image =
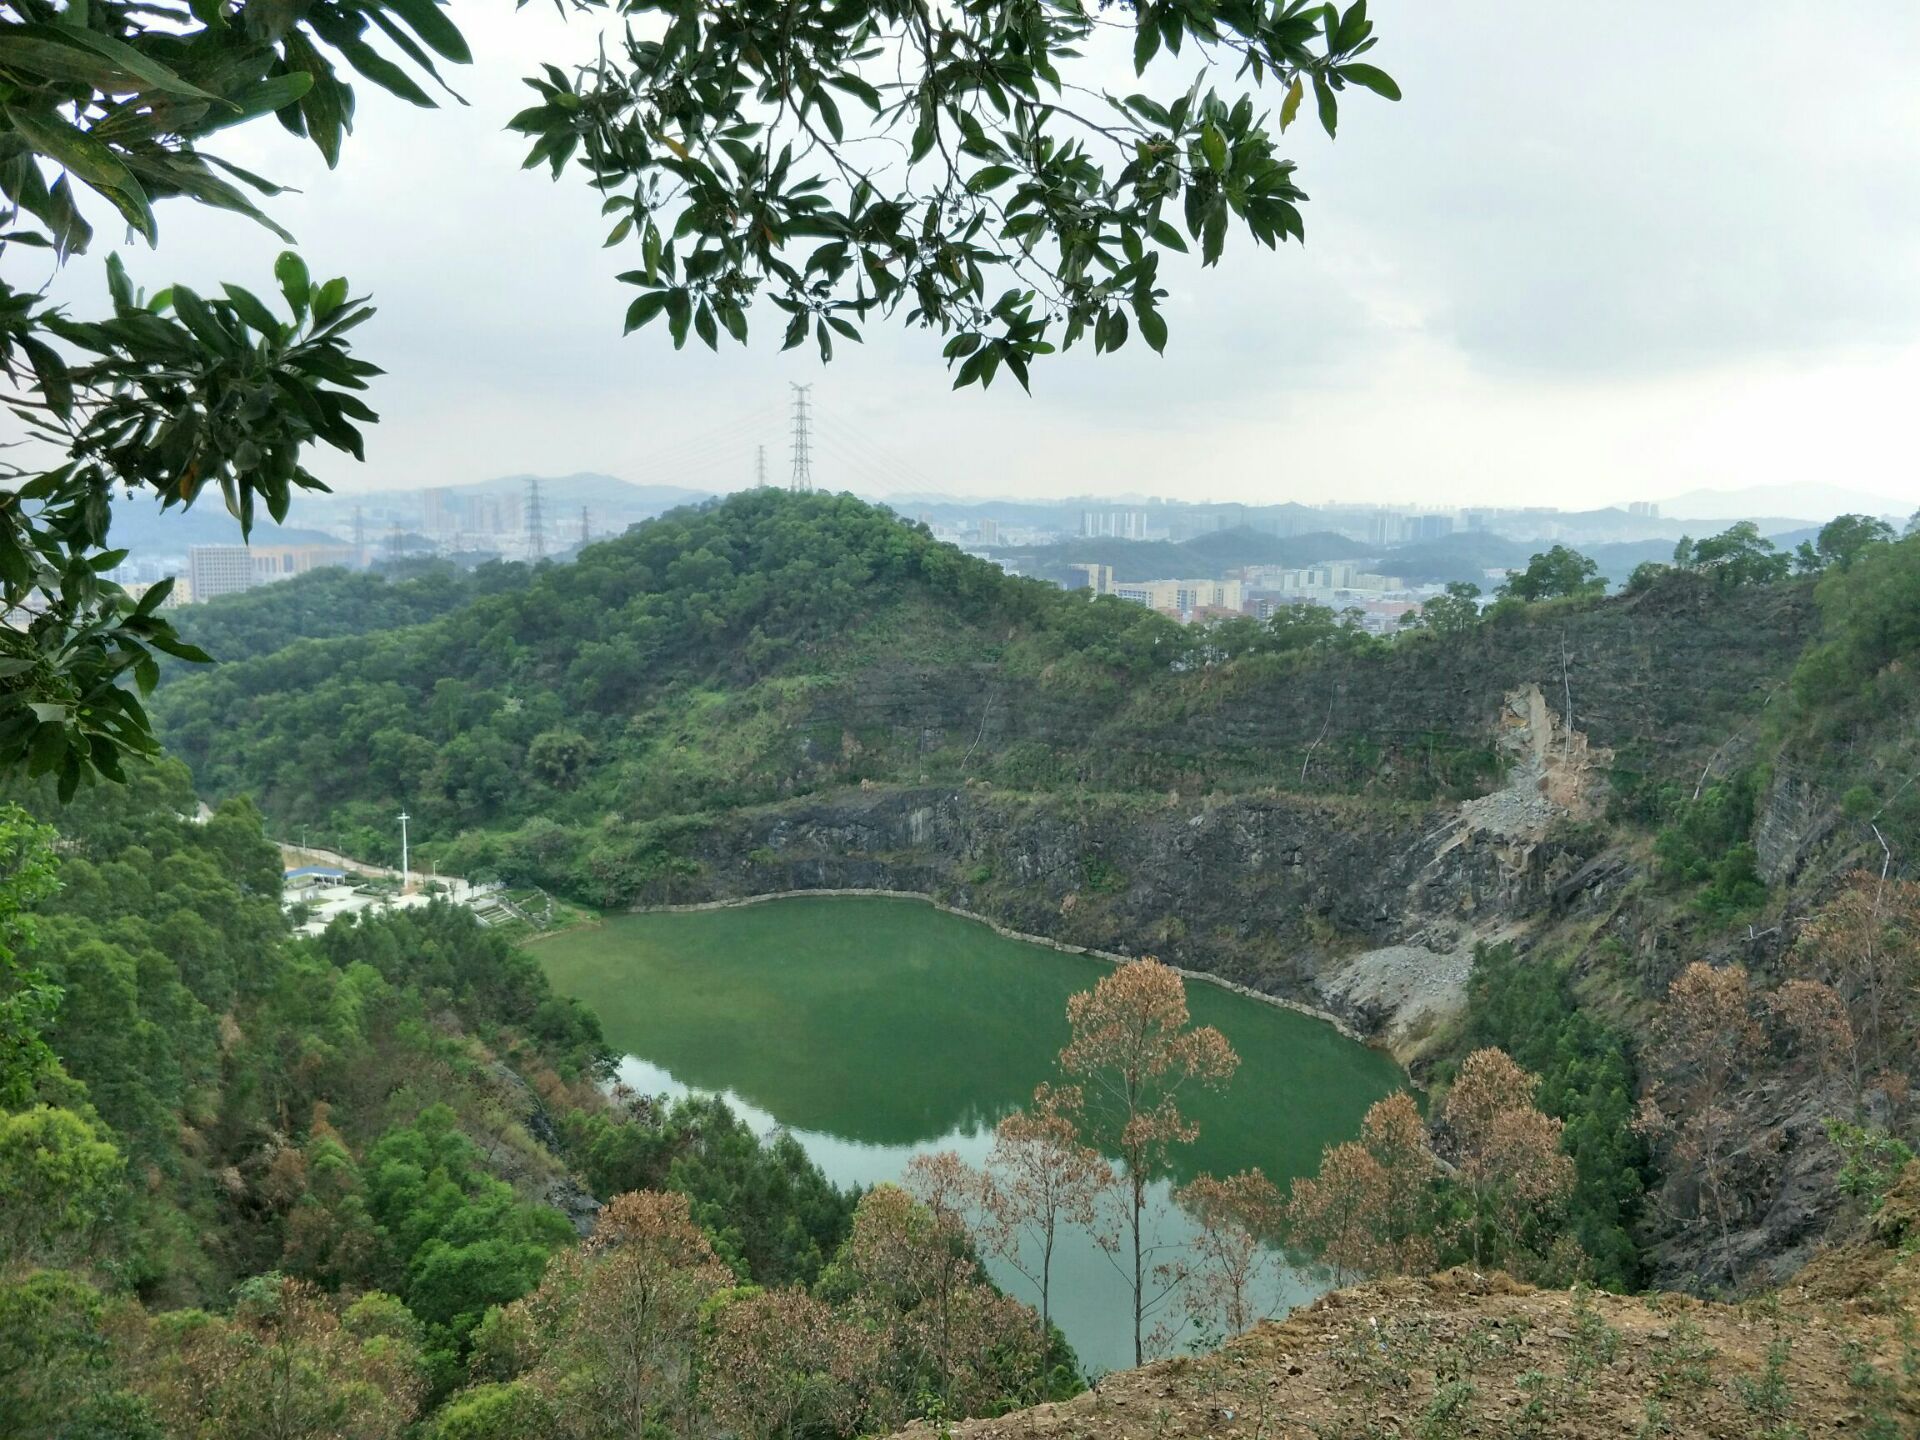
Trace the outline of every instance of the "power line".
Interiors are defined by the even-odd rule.
[[[866,455],[872,463],[893,474],[890,484],[898,485],[904,482],[946,497],[953,495],[950,487],[934,479],[916,465],[873,441],[862,432],[826,411],[819,411],[816,415],[823,437],[830,436]]]
[[[737,414],[712,427],[680,437],[666,444],[627,471],[627,478],[638,481],[669,482],[677,478],[675,472],[685,463],[725,451],[738,458],[740,452],[732,447],[742,444],[744,437],[757,431],[764,433],[783,412],[777,403],[768,403],[743,416]]]

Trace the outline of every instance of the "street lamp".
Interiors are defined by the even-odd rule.
[[[404,811],[398,816],[402,829],[402,894],[406,893],[409,883],[409,853],[407,823],[411,817]]]

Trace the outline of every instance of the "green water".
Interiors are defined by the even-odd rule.
[[[1108,972],[1106,963],[1001,937],[986,927],[906,899],[798,897],[731,910],[617,917],[601,928],[562,934],[535,947],[554,983],[596,1011],[611,1045],[628,1053],[621,1076],[642,1093],[722,1093],[760,1129],[784,1125],[837,1183],[867,1185],[897,1178],[915,1153],[953,1148],[975,1163],[985,1156],[996,1120],[1029,1100],[1036,1083],[1058,1079],[1054,1057],[1067,1038],[1066,1000]],[[1202,983],[1190,983],[1187,997],[1196,1022],[1222,1029],[1242,1060],[1224,1093],[1194,1095],[1188,1107],[1202,1136],[1179,1160],[1179,1178],[1259,1166],[1278,1183],[1315,1169],[1323,1146],[1353,1136],[1366,1106],[1403,1083],[1393,1064],[1321,1022]],[[1105,1255],[1077,1234],[1055,1265],[1054,1315],[1091,1370],[1132,1364],[1127,1291]],[[1324,1281],[1275,1261],[1268,1300],[1277,1310],[1318,1293]],[[1158,1229],[1171,1254],[1188,1234],[1186,1218],[1167,1206]],[[1026,1299],[1026,1284],[1010,1267],[995,1267],[996,1279]]]

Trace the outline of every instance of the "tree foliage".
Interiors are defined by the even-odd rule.
[[[1525,569],[1509,576],[1499,590],[1499,594],[1526,601],[1593,596],[1605,594],[1606,582],[1594,560],[1566,546],[1557,544],[1547,551],[1534,554]]]
[[[111,311],[101,320],[81,319],[0,278],[0,364],[15,390],[10,407],[28,428],[34,461],[0,466],[0,589],[7,611],[27,621],[0,631],[0,766],[57,775],[64,798],[99,776],[122,780],[124,759],[156,753],[147,716],[137,696],[153,689],[160,654],[205,659],[161,614],[165,583],[135,601],[105,576],[125,555],[106,548],[113,492],[148,492],[170,507],[216,492],[246,532],[259,505],[280,521],[296,491],[323,488],[300,458],[316,442],[360,456],[360,425],[377,417],[358,396],[377,368],[351,355],[344,337],[373,313],[342,278],[318,282],[291,251],[275,265],[284,310],[233,284],[208,297],[182,286],[143,294],[115,255],[105,264]],[[417,77],[437,78],[434,58],[464,63],[468,47],[434,0],[360,0],[270,11],[112,0],[61,9],[27,0],[0,7],[0,67],[8,96],[0,112],[0,185],[10,205],[0,229],[0,257],[51,253],[57,263],[87,251],[94,235],[81,195],[90,190],[151,245],[159,236],[154,202],[174,196],[250,216],[291,241],[254,203],[278,187],[216,153],[220,131],[272,114],[336,163],[355,100],[336,63],[422,106],[434,104]],[[397,62],[367,38],[376,32],[403,57]]]
[[[1060,1069],[1081,1085],[1083,1134],[1094,1145],[1119,1157],[1120,1233],[1110,1243],[1124,1258],[1122,1273],[1130,1288],[1136,1363],[1144,1363],[1147,1319],[1156,1301],[1166,1299],[1170,1284],[1154,1296],[1148,1265],[1151,1243],[1145,1232],[1148,1184],[1166,1170],[1174,1145],[1191,1144],[1199,1131],[1180,1108],[1180,1093],[1189,1085],[1220,1087],[1230,1078],[1239,1061],[1223,1034],[1211,1027],[1191,1027],[1183,983],[1177,972],[1149,957],[1123,964],[1088,991],[1077,993],[1067,1002],[1071,1040],[1060,1052]]]
[[[1135,327],[1155,351],[1166,346],[1161,257],[1197,242],[1203,265],[1216,264],[1233,229],[1270,248],[1304,234],[1294,165],[1275,152],[1310,89],[1321,125],[1334,134],[1341,92],[1356,86],[1397,100],[1397,85],[1364,57],[1376,43],[1364,4],[1144,3],[1123,11],[1068,3],[974,4],[939,10],[887,0],[863,4],[593,0],[631,23],[622,40],[570,75],[553,66],[528,81],[539,99],[511,123],[534,141],[526,159],[559,175],[574,160],[613,221],[607,244],[630,248],[640,263],[619,277],[640,290],[626,314],[629,331],[664,315],[676,348],[692,334],[714,348],[722,331],[743,342],[756,299],[780,311],[788,348],[812,341],[825,359],[877,312],[938,333],[957,385],[990,383],[1002,366],[1025,387],[1032,360],[1090,337],[1097,352],[1120,348]],[[1097,84],[1098,57],[1130,33],[1134,74],[1159,93],[1113,94]],[[1148,66],[1164,48],[1170,63],[1185,49],[1201,78],[1173,86]],[[1213,63],[1233,63],[1250,88],[1238,95],[1203,86]],[[1263,86],[1278,99],[1278,116],[1255,110]]]
[[[1697,541],[1683,536],[1676,546],[1674,563],[1677,568],[1702,572],[1708,575],[1720,586],[1730,588],[1748,585],[1775,583],[1788,577],[1792,567],[1792,556],[1779,551],[1772,541],[1760,535],[1757,525],[1750,521],[1740,521],[1717,535]]]
[[[1360,1137],[1326,1147],[1317,1174],[1293,1180],[1282,1219],[1289,1244],[1329,1266],[1338,1285],[1357,1277],[1386,1273],[1422,1274],[1432,1269],[1436,1257],[1434,1193],[1436,1166],[1425,1125],[1411,1096],[1401,1092],[1374,1103],[1364,1117]]]
[[[1651,1167],[1646,1145],[1633,1128],[1637,1077],[1627,1034],[1598,1018],[1575,998],[1569,966],[1544,958],[1524,958],[1510,945],[1478,948],[1468,986],[1467,1022],[1462,1042],[1469,1048],[1497,1047],[1540,1077],[1537,1098],[1542,1111],[1564,1123],[1560,1142],[1574,1166],[1574,1185],[1567,1202],[1566,1223],[1593,1267],[1593,1279],[1612,1290],[1636,1289],[1643,1275],[1635,1232]]]
[[[1497,1048],[1486,1047],[1467,1054],[1445,1095],[1439,1113],[1439,1125],[1456,1168],[1458,1188],[1468,1203],[1464,1220],[1465,1238],[1476,1267],[1489,1252],[1502,1253],[1511,1263],[1544,1254],[1548,1247],[1546,1223],[1573,1191],[1575,1180],[1573,1163],[1560,1146],[1565,1123],[1540,1111],[1535,1102],[1539,1080]]]
[[[641,1433],[650,1424],[773,1423],[791,1390],[837,1374],[849,1388],[803,1414],[834,1435],[900,1427],[937,1395],[954,1415],[1001,1410],[1077,1384],[1070,1350],[987,1282],[953,1214],[911,1204],[855,1234],[854,1197],[831,1187],[790,1137],[762,1143],[717,1100],[666,1107],[602,1090],[611,1068],[592,1017],[552,993],[537,964],[458,909],[437,905],[344,921],[316,940],[291,940],[278,909],[279,863],[250,807],[234,802],[197,824],[183,771],[171,764],[133,774],[127,793],[88,792],[61,807],[48,781],[16,787],[30,809],[59,816],[59,889],[53,888],[49,832],[17,810],[3,811],[8,871],[0,874],[0,923],[20,950],[8,981],[43,975],[49,1005],[22,1018],[15,1091],[0,1108],[0,1414],[24,1436],[391,1436],[420,1422],[439,1436]],[[572,1165],[603,1182],[642,1175],[650,1190],[614,1200],[585,1248],[552,1200]],[[740,1370],[746,1346],[764,1363]]]
[[[1089,88],[1087,46],[1117,27],[1109,11],[1068,4],[976,5],[936,14],[918,6],[582,0],[581,9],[613,11],[624,35],[571,75],[552,65],[531,81],[540,101],[512,121],[557,176],[576,155],[637,261],[628,330],[664,314],[675,343],[744,336],[757,297],[784,312],[789,346],[813,339],[824,359],[876,311],[940,333],[958,384],[989,382],[1002,366],[1026,385],[1030,361],[1091,334],[1096,351],[1119,348],[1135,325],[1156,351],[1166,344],[1160,259],[1193,239],[1210,266],[1236,226],[1267,247],[1304,235],[1293,166],[1274,147],[1311,87],[1321,124],[1333,134],[1341,91],[1355,86],[1397,99],[1395,82],[1363,57],[1376,44],[1363,0],[1350,5],[1143,4],[1133,11],[1134,69],[1143,76],[1157,51],[1237,62],[1249,91],[1111,95]],[[7,611],[29,622],[0,631],[0,766],[57,775],[63,796],[156,750],[144,705],[162,655],[206,659],[163,615],[164,583],[135,601],[105,575],[125,556],[106,547],[113,491],[148,492],[169,508],[216,491],[247,533],[258,505],[282,521],[295,492],[324,488],[301,458],[315,442],[361,457],[361,426],[378,418],[359,395],[378,368],[350,354],[344,336],[373,313],[341,277],[319,283],[291,250],[275,264],[284,311],[244,288],[138,290],[116,256],[106,262],[111,313],[86,321],[0,279],[0,359],[38,458],[0,468],[0,588]],[[18,0],[0,8],[0,185],[9,203],[0,256],[48,252],[62,264],[91,245],[83,188],[151,244],[158,238],[155,201],[174,196],[247,215],[291,241],[255,202],[279,187],[217,153],[220,131],[272,114],[337,165],[356,101],[345,71],[427,108],[440,63],[467,64],[470,48],[436,0],[347,0],[265,9],[106,0],[75,8]],[[1254,108],[1263,85],[1280,99],[1277,121]]]

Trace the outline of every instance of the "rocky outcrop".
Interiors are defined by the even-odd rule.
[[[1835,834],[1843,816],[1833,800],[1787,765],[1779,766],[1766,793],[1754,827],[1753,838],[1760,875],[1771,885],[1789,882],[1795,878],[1812,855]]]
[[[489,1157],[498,1173],[530,1198],[562,1213],[583,1238],[591,1234],[602,1204],[566,1168],[560,1156],[561,1139],[543,1102],[526,1079],[504,1062],[496,1059],[488,1064],[483,1074],[506,1113],[517,1123],[540,1149],[531,1157],[517,1153],[510,1145],[494,1145]]]
[[[1508,696],[1497,747],[1509,760],[1505,787],[1463,803],[1430,807],[1344,797],[1305,798],[1273,793],[1213,798],[1006,794],[985,785],[857,789],[726,815],[676,838],[676,855],[694,871],[649,900],[696,903],[787,891],[863,889],[917,892],[1061,943],[1126,954],[1147,953],[1283,997],[1328,1006],[1405,1050],[1460,1006],[1474,943],[1510,935],[1547,908],[1566,869],[1550,832],[1557,821],[1589,815],[1608,754],[1559,721],[1535,685]]]
[[[1507,722],[1506,698],[1532,687],[1600,751],[1630,754],[1636,769],[1693,772],[1726,739],[1730,716],[1759,710],[1815,626],[1810,590],[1798,585],[1726,591],[1684,574],[1640,595],[1582,607],[1539,607],[1436,644],[1414,639],[1381,652],[1330,656],[1295,665],[1243,664],[1221,672],[1192,672],[1137,687],[1111,682],[1083,689],[1048,673],[1021,675],[998,663],[936,663],[903,656],[809,688],[788,718],[786,738],[763,762],[795,787],[861,779],[896,780],[942,759],[956,772],[1009,784],[1196,791],[1266,787],[1466,798],[1499,781],[1496,739]]]

